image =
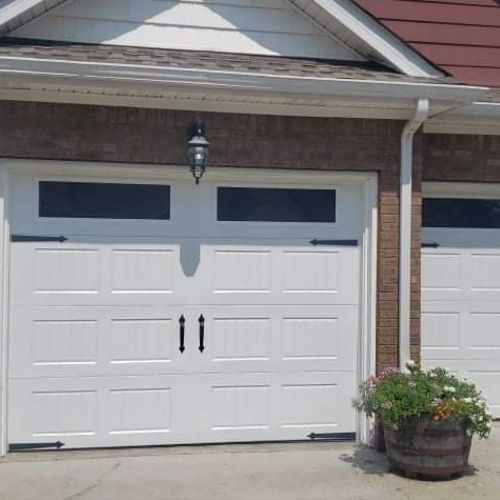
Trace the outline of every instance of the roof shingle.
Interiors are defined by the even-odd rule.
[[[451,77],[433,78],[410,77],[401,74],[376,62],[352,62],[282,57],[213,52],[133,47],[99,44],[81,44],[67,42],[34,40],[4,37],[0,39],[0,57],[51,59],[84,62],[100,62],[112,64],[144,65],[175,68],[195,68],[216,71],[228,71],[302,77],[383,81],[417,83],[453,84],[457,82]]]

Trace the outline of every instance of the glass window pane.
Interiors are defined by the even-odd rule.
[[[170,216],[170,186],[160,185],[79,182],[52,182],[44,181],[39,183],[39,217],[46,217],[117,219],[143,219],[168,220]]]
[[[470,199],[448,198],[425,198],[423,201],[423,227],[430,227],[472,228],[500,228],[500,200],[488,199]]]
[[[219,187],[218,192],[218,221],[249,221],[272,222],[335,222],[335,190],[260,188],[245,188]]]

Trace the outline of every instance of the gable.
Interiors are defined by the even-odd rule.
[[[10,36],[38,39],[67,41],[81,43],[101,43],[117,45],[177,49],[212,51],[311,58],[361,61],[362,57],[293,7],[289,0],[75,0],[71,0],[41,17],[15,30]]]
[[[474,1],[454,0],[437,0],[433,1],[411,0],[356,0],[356,3],[368,12],[386,27],[434,64],[460,80],[469,84],[500,87],[500,3],[496,0],[478,0]]]

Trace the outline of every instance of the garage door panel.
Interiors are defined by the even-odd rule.
[[[441,300],[452,299],[460,296],[463,292],[464,284],[462,280],[462,256],[458,253],[446,250],[434,251],[426,250],[422,252],[422,296],[427,300],[431,300],[436,297]]]
[[[263,374],[242,374],[232,377],[230,384],[225,376],[208,374],[205,378],[205,389],[200,392],[206,399],[206,405],[210,410],[210,416],[202,431],[203,440],[208,442],[280,439],[307,439],[311,432],[323,433],[354,432],[356,411],[353,406],[352,399],[357,383],[356,377],[351,374],[339,372],[323,373],[319,372],[314,374],[292,373],[284,376],[277,373]]]
[[[179,350],[179,318],[182,314],[177,308],[133,307],[36,307],[14,306],[11,311],[11,331],[24,333],[12,336],[10,343],[11,377],[68,377],[113,375],[117,374],[136,375],[161,373],[168,374],[180,373],[188,371],[185,361],[189,353],[182,354]]]
[[[172,294],[175,288],[174,279],[174,274],[178,259],[178,255],[173,248],[142,248],[125,247],[110,249],[111,275],[111,294]]]
[[[280,339],[278,355],[280,361],[281,369],[286,372],[291,372],[299,370],[308,371],[320,370],[329,371],[346,371],[354,373],[356,369],[356,356],[358,324],[358,312],[356,307],[340,306],[333,308],[320,310],[312,308],[300,314],[292,310],[288,310],[280,319]]]
[[[499,304],[494,302],[440,301],[423,301],[422,306],[422,357],[427,360],[445,359],[450,360],[458,359],[469,360],[500,360],[500,311]]]
[[[470,252],[469,257],[470,274],[468,272],[470,288],[469,291],[472,300],[496,300],[500,301],[500,252],[479,250]]]
[[[437,305],[424,303],[422,314],[422,338],[421,342],[422,350],[422,356],[427,359],[432,359],[436,358],[445,359],[453,359],[461,348],[461,335],[462,321],[460,311],[453,307],[454,304],[448,304],[448,307],[441,303]]]
[[[482,232],[478,236],[470,235],[471,230],[463,229],[443,229],[440,234],[435,234],[437,230],[423,229],[423,241],[439,243],[440,247],[436,249],[426,248],[422,251],[422,294],[423,300],[458,300],[481,301],[500,301],[500,252],[492,243],[500,240],[500,232],[491,230],[487,236]],[[459,234],[463,235],[463,241],[459,242]]]
[[[231,304],[259,304],[267,302],[278,304],[358,304],[360,254],[358,247],[344,247],[326,246],[320,250],[304,244],[303,240],[293,245],[264,246],[260,245],[233,246],[227,244],[205,245],[201,248],[200,285],[204,287],[208,303]]]
[[[500,386],[500,370],[497,360],[493,363],[489,363],[489,366],[485,365],[481,362],[481,367],[477,367],[477,369],[471,369],[467,372],[470,380],[477,384],[477,387],[480,388],[487,401],[490,410],[495,418],[500,418],[500,392],[498,389]]]
[[[54,442],[59,440],[65,443],[65,448],[80,447],[115,446],[142,444],[166,444],[181,440],[187,431],[189,416],[194,410],[189,407],[188,389],[181,377],[157,377],[88,378],[66,379],[41,378],[35,381],[22,379],[12,381],[13,396],[9,410],[11,419],[9,430],[10,442]]]
[[[266,307],[239,306],[214,308],[209,306],[200,306],[198,311],[202,311],[205,319],[204,330],[204,342],[205,350],[199,358],[200,370],[204,372],[249,372],[278,370],[283,373],[289,372],[315,370],[332,371],[338,370],[356,372],[356,351],[358,339],[358,306],[339,306],[331,307],[306,305],[299,308],[294,306]],[[192,317],[196,324],[197,312],[193,312]]]
[[[143,242],[134,245],[101,241],[94,243],[73,242],[57,243],[22,242],[13,244],[12,265],[22,276],[12,282],[12,304],[49,305],[91,305],[156,304],[179,303],[181,299],[177,284],[181,278],[182,271],[179,259],[179,245],[149,245]]]
[[[499,304],[495,304],[496,307],[488,307],[486,303],[482,308],[475,308],[465,317],[466,325],[466,331],[474,333],[467,336],[466,346],[478,356],[487,360],[490,356],[500,360],[500,311]],[[483,309],[482,311],[477,309]]]

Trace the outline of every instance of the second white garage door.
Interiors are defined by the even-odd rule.
[[[484,392],[495,417],[500,418],[500,188],[493,186],[447,185],[427,187],[428,196],[424,200],[423,222],[422,289],[422,357],[425,365],[430,366],[440,365],[449,367],[453,371],[474,381]]]
[[[103,182],[18,175],[13,178],[12,260],[9,389],[9,438],[10,444],[61,441],[68,447],[84,447],[234,441],[306,439],[310,433],[355,433],[355,412],[351,405],[357,386],[356,366],[359,337],[360,247],[363,203],[361,189],[355,185],[326,186],[270,186],[180,182],[159,183]]]

